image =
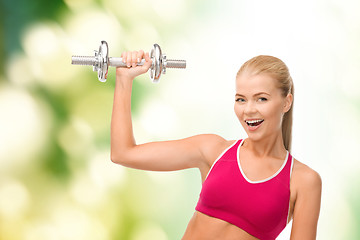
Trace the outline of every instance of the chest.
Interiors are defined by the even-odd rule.
[[[206,205],[213,209],[219,209],[224,213],[229,214],[239,222],[243,221],[258,226],[265,227],[264,232],[276,228],[277,224],[285,225],[288,217],[290,194],[290,184],[282,173],[282,171],[275,175],[257,182],[251,182],[243,175],[241,167],[237,161],[223,159],[215,164],[204,182],[200,196],[202,204]]]
[[[258,181],[252,181],[246,177],[240,165],[236,162],[223,160],[216,163],[203,184],[202,192],[213,198],[212,202],[226,205],[227,204],[233,208],[242,207],[246,208],[250,207],[254,209],[262,209],[263,212],[271,211],[273,209],[277,209],[277,206],[282,204],[288,207],[290,195],[290,183],[281,173],[281,171],[266,178]]]
[[[241,151],[241,158],[238,159],[238,164],[242,174],[244,178],[253,183],[260,182],[265,181],[263,180],[269,179],[277,175],[284,168],[287,161],[287,155],[280,159],[271,158],[267,157],[266,160],[254,157],[249,155],[246,151]]]

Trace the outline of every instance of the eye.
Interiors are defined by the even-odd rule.
[[[267,101],[267,98],[262,97],[258,99],[258,101],[263,102]]]
[[[245,99],[241,98],[236,98],[235,101],[238,102],[245,102]]]

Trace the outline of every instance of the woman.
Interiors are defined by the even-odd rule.
[[[129,68],[117,68],[111,131],[111,158],[113,162],[129,167],[146,170],[165,171],[193,168],[199,168],[203,184],[196,210],[186,230],[182,240],[205,240],[220,239],[224,240],[241,239],[245,240],[262,239],[275,239],[285,227],[288,222],[293,219],[291,238],[304,240],[316,238],[317,223],[320,209],[321,189],[321,178],[315,171],[293,158],[289,152],[291,148],[291,136],[294,87],[287,67],[281,60],[270,56],[258,56],[246,62],[239,70],[236,77],[235,112],[248,137],[242,140],[228,141],[217,135],[205,134],[174,141],[154,142],[137,145],[133,135],[131,115],[131,100],[132,82],[135,77],[146,72],[152,64],[148,54],[142,51],[122,53],[122,57]],[[146,61],[143,66],[135,66],[143,57]]]

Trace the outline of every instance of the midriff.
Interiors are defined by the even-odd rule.
[[[256,240],[258,239],[238,227],[234,225],[224,221],[204,214],[200,212],[196,211],[190,221],[188,225],[182,240],[227,240]]]

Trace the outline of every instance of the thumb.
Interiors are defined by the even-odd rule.
[[[144,57],[145,59],[144,65],[142,66],[145,71],[145,68],[147,72],[148,71],[152,64],[152,60],[150,58],[149,53],[146,53]]]

